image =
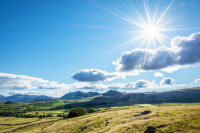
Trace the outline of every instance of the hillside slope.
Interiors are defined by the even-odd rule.
[[[181,106],[165,106],[161,107],[153,106],[145,107],[145,104],[144,107],[134,106],[126,107],[122,107],[108,108],[98,113],[94,113],[79,117],[75,118],[59,120],[58,121],[29,125],[11,130],[5,130],[8,131],[14,131],[17,133],[25,132],[52,133],[77,133],[81,132],[86,133],[112,133],[116,132],[133,133],[144,133],[148,128],[148,127],[156,131],[161,133],[174,132],[184,133],[188,132],[195,133],[200,132],[200,125],[199,121],[200,117],[200,105],[193,106],[195,105]],[[150,110],[152,112],[145,115],[139,116],[137,115],[146,110]]]

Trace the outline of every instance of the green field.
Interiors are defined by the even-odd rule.
[[[98,108],[98,111],[93,113],[89,113],[83,116],[73,118],[69,118],[57,117],[57,114],[68,113],[69,110],[64,109],[58,110],[54,110],[55,107],[68,103],[65,101],[59,100],[61,101],[52,101],[36,103],[16,103],[8,105],[1,104],[1,109],[12,110],[16,108],[23,110],[30,106],[37,105],[36,110],[32,110],[25,113],[27,114],[39,112],[39,114],[45,114],[52,113],[53,115],[52,117],[40,118],[27,118],[5,117],[0,117],[0,132],[19,132],[17,133],[26,132],[37,132],[44,133],[48,132],[57,133],[70,133],[89,132],[94,133],[96,132],[101,133],[108,132],[113,133],[117,132],[130,133],[143,133],[147,130],[148,126],[154,127],[156,132],[165,133],[172,133],[176,132],[189,133],[196,133],[200,132],[200,103],[174,103],[152,104],[138,104],[131,106],[110,107],[106,107]],[[150,110],[151,113],[144,115],[139,116],[135,116],[146,110]]]

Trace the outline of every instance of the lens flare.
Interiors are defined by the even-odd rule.
[[[164,35],[164,32],[169,31],[173,31],[173,29],[167,28],[168,27],[166,26],[178,18],[170,19],[167,21],[163,22],[163,20],[167,12],[170,8],[174,2],[176,0],[172,0],[171,2],[162,13],[158,18],[158,16],[157,14],[159,5],[159,1],[158,0],[157,5],[154,12],[152,13],[150,13],[148,4],[146,4],[145,0],[143,0],[143,2],[145,13],[145,17],[143,17],[135,10],[136,15],[135,13],[136,18],[134,19],[129,16],[127,15],[129,14],[124,14],[122,17],[121,15],[105,9],[104,10],[120,18],[121,19],[130,23],[137,27],[138,27],[139,30],[129,31],[134,33],[134,38],[128,41],[116,48],[115,49],[132,44],[137,41],[140,41],[140,48],[142,45],[146,45],[146,48],[149,48],[150,45],[153,45],[155,49],[156,48],[158,43],[164,46],[163,40],[166,39],[168,39],[168,37]],[[136,32],[136,37],[135,35]]]

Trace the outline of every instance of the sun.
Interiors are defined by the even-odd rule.
[[[105,10],[110,13],[120,18],[121,19],[126,21],[134,25],[134,27],[138,27],[137,30],[131,31],[134,35],[133,39],[130,40],[117,47],[118,48],[129,45],[133,44],[137,44],[134,42],[138,41],[140,42],[138,47],[142,47],[145,45],[148,50],[151,45],[154,46],[150,48],[157,48],[158,45],[165,46],[164,41],[162,40],[169,39],[167,36],[165,36],[164,32],[173,31],[175,30],[167,27],[167,26],[177,18],[169,19],[169,17],[167,21],[163,21],[168,11],[174,2],[176,0],[172,0],[170,3],[160,15],[157,13],[162,11],[158,11],[159,3],[159,1],[153,13],[151,12],[150,11],[149,5],[146,4],[145,0],[143,0],[144,9],[145,13],[145,16],[141,16],[136,10],[135,13],[134,18],[129,16],[127,15],[129,14],[120,15],[111,11],[104,9]]]
[[[163,19],[167,12],[173,4],[174,0],[171,1],[171,2],[164,11],[158,18],[158,16],[157,11],[158,13],[158,2],[154,13],[150,13],[149,8],[149,7],[145,2],[145,0],[143,0],[144,7],[146,15],[147,16],[143,17],[138,13],[136,12],[138,19],[132,20],[131,19],[132,23],[133,24],[139,28],[139,30],[133,32],[136,32],[138,36],[136,37],[131,41],[128,42],[131,43],[132,43],[139,40],[142,40],[140,46],[146,44],[146,49],[149,49],[149,46],[152,45],[156,48],[158,43],[162,45],[163,46],[165,46],[163,40],[168,38],[165,36],[164,32],[172,30],[174,30],[167,27],[169,23],[170,23],[176,19],[168,19],[170,20],[163,23]]]
[[[149,38],[155,38],[158,33],[159,33],[159,28],[154,25],[148,25],[144,27],[146,28],[142,29],[145,31],[143,31],[145,35]]]
[[[128,10],[133,12],[129,13],[131,14],[124,13],[121,10],[117,9],[118,13],[115,12],[104,8],[105,7],[100,7],[100,8],[109,13],[133,25],[133,29],[130,31],[124,31],[127,33],[131,35],[132,39],[131,39],[116,47],[115,47],[107,52],[108,53],[126,46],[133,46],[134,44],[134,48],[149,49],[156,49],[159,47],[165,47],[166,42],[171,40],[167,35],[166,33],[177,31],[189,30],[200,29],[200,28],[178,28],[174,25],[171,23],[181,17],[181,15],[177,16],[178,17],[168,18],[170,17],[169,13],[167,18],[166,15],[172,6],[175,1],[176,0],[173,0],[169,1],[169,5],[165,6],[167,7],[162,7],[162,9],[159,8],[159,0],[156,2],[152,4],[146,4],[150,2],[147,0],[143,0],[144,11],[143,15],[139,14],[143,11],[137,11],[135,7],[131,6],[133,10]],[[150,10],[150,5],[154,5],[153,10]],[[147,56],[146,54],[145,57]]]
[[[157,46],[154,44],[156,39],[159,38],[160,34],[159,31],[161,30],[158,26],[154,25],[145,25],[143,29],[142,27],[140,34],[141,36],[144,35],[144,39],[145,37],[148,43],[148,45],[152,44],[153,42],[154,46]]]
[[[138,37],[142,40],[144,41],[140,44],[143,45],[144,43],[146,44],[146,48],[149,48],[150,45],[153,45],[155,49],[157,47],[156,44],[159,43],[163,45],[164,45],[163,41],[161,41],[165,38],[168,38],[162,33],[167,30],[169,29],[164,26],[164,25],[157,23],[157,21],[153,21],[153,19],[149,18],[150,20],[146,22],[144,20],[142,24],[141,22],[139,28],[141,29],[138,31],[137,32]],[[135,39],[134,41],[136,41]]]

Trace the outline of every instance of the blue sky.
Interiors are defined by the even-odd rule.
[[[199,73],[200,69],[199,63],[200,55],[197,50],[198,46],[200,46],[198,33],[200,29],[200,15],[199,10],[200,1],[196,0],[176,0],[160,1],[154,0],[150,2],[147,1],[131,0],[124,1],[120,0],[93,0],[95,1],[85,0],[81,1],[77,0],[60,1],[50,0],[39,1],[28,0],[30,1],[22,0],[17,1],[13,0],[0,1],[0,60],[0,84],[2,95],[8,95],[17,93],[30,94],[43,94],[52,95],[55,91],[59,97],[65,92],[78,90],[87,91],[95,91],[101,88],[99,91],[106,90],[115,83],[114,87],[122,91],[148,91],[154,88],[159,88],[159,90],[167,90],[171,88],[183,88],[200,85],[197,79],[200,79]],[[126,20],[134,21],[138,19],[137,13],[147,22],[144,3],[145,3],[152,18],[158,4],[157,18],[163,15],[164,10],[166,13],[162,18],[161,23],[169,22],[161,33],[169,39],[162,39],[165,47],[170,48],[172,39],[178,37],[187,37],[186,42],[181,42],[185,38],[181,38],[179,49],[184,45],[186,50],[177,53],[173,51],[174,56],[181,57],[185,55],[189,61],[183,60],[177,61],[173,63],[163,63],[162,67],[148,66],[152,63],[150,60],[151,51],[148,51],[146,64],[148,68],[138,67],[141,62],[134,64],[132,62],[142,57],[130,57],[129,55],[125,56],[132,59],[127,61],[123,55],[127,51],[134,53],[138,53],[143,51],[137,51],[138,48],[145,50],[147,47],[148,40],[141,47],[140,45],[144,37],[138,41],[132,42],[125,46],[123,44],[139,36],[135,31],[141,30],[141,28]],[[152,41],[149,45],[149,49],[154,51],[163,46],[156,40],[156,47],[153,46]],[[173,72],[168,72],[162,70],[172,66],[180,69]],[[171,80],[163,88],[161,81],[165,79]],[[153,75],[157,72],[163,73],[158,78]],[[192,49],[197,51],[195,58],[191,53]],[[193,42],[189,41],[194,33],[198,34],[193,38]],[[167,12],[166,8],[172,4]],[[123,63],[120,57],[124,57]],[[130,67],[129,71],[124,68]],[[163,58],[167,57],[164,53]],[[187,49],[191,49],[188,53]],[[156,65],[156,61],[152,64]],[[119,60],[117,65],[117,58]],[[137,75],[132,73],[138,73]]]

